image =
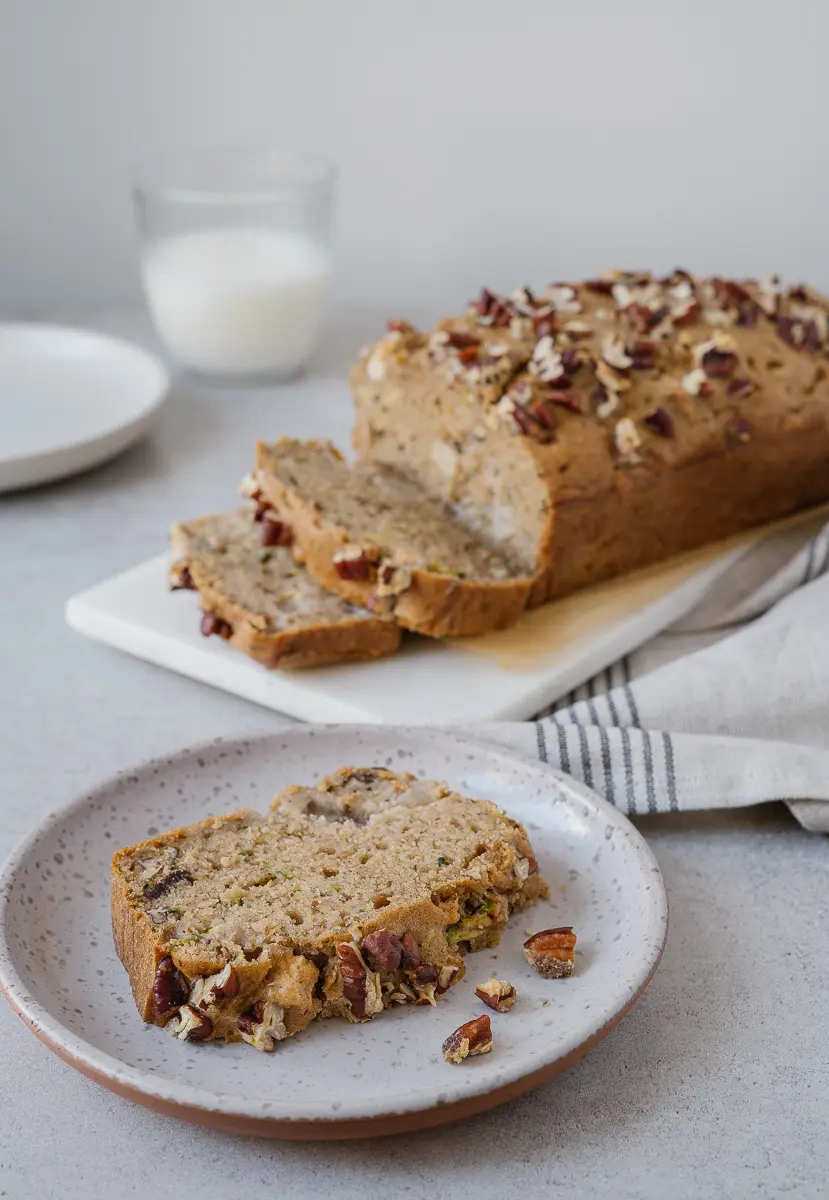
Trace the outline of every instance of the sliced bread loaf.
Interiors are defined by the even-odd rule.
[[[530,603],[542,602],[829,499],[829,298],[804,285],[784,289],[777,277],[743,280],[696,277],[680,269],[665,277],[619,271],[571,285],[555,282],[536,295],[525,287],[505,296],[484,289],[467,311],[422,334],[397,319],[351,373],[356,407],[354,446],[361,458],[404,470],[428,493],[449,502],[469,524],[514,553],[537,577]]]
[[[400,629],[390,620],[384,620],[325,591],[293,557],[285,542],[291,540],[286,529],[269,520],[256,521],[253,508],[233,513],[208,516],[176,525],[171,532],[171,543],[178,556],[171,569],[171,588],[197,590],[203,612],[201,633],[220,635],[252,658],[270,668],[304,668],[338,661],[373,658],[395,652],[400,642]]]
[[[242,811],[206,820],[118,851],[112,863],[112,917],[116,949],[130,977],[134,997],[143,1020],[169,1028],[180,1040],[241,1040],[268,1051],[316,1017],[343,1016],[352,1021],[365,1021],[396,1003],[429,1004],[463,975],[462,954],[495,943],[510,914],[548,894],[523,828],[485,800],[473,800],[454,793],[446,785],[380,769],[348,767],[312,787],[290,788],[276,797],[268,816]]]
[[[374,464],[349,465],[329,441],[300,442],[285,438],[273,445],[259,444],[252,490],[262,503],[272,506],[279,520],[290,524],[310,573],[322,586],[348,600],[390,615],[405,628],[434,637],[478,634],[513,624],[525,607],[533,581],[512,559],[463,524],[442,501],[427,497],[417,484],[400,472]]]

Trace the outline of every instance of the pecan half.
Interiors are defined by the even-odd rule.
[[[145,889],[143,893],[144,900],[151,901],[157,900],[169,890],[181,882],[192,882],[192,877],[186,870],[180,869],[176,869],[171,872],[154,885]]]
[[[362,942],[361,950],[368,958],[369,963],[375,971],[395,972],[400,966],[403,949],[400,939],[396,935],[382,929],[369,934]]]
[[[492,1035],[489,1015],[482,1015],[458,1027],[443,1043],[442,1052],[444,1060],[450,1063],[459,1063],[468,1057],[489,1053],[492,1049]]]
[[[171,1023],[168,1027],[179,1040],[186,1041],[205,1041],[212,1036],[214,1027],[211,1018],[191,1005],[184,1005],[180,1010],[178,1020]]]
[[[546,978],[560,978],[569,976],[573,973],[575,959],[574,950],[577,939],[572,927],[558,927],[551,929],[539,931],[524,942],[523,947],[524,954],[530,964],[537,973]]]
[[[208,637],[214,635],[221,637],[224,640],[229,640],[232,635],[232,626],[226,621],[211,612],[204,612],[200,624],[200,630],[203,636]]]
[[[475,989],[475,995],[496,1012],[502,1013],[510,1010],[515,1004],[517,997],[516,989],[507,981],[491,977],[486,982]]]
[[[153,1009],[157,1017],[163,1016],[185,1003],[190,993],[190,986],[186,978],[175,966],[172,957],[167,956],[159,961],[152,988]]]
[[[401,965],[404,970],[415,970],[421,965],[421,953],[419,945],[415,937],[410,931],[406,931],[403,935],[401,941],[402,946]]]
[[[269,516],[263,516],[261,523],[260,541],[263,546],[289,546],[293,539],[292,529],[290,525],[277,520]]]

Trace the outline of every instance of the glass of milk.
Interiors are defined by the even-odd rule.
[[[336,166],[319,155],[290,149],[262,148],[199,152],[157,157],[140,168],[134,191],[141,239],[141,272],[148,307],[158,333],[171,356],[185,369],[227,383],[267,383],[292,378],[306,366],[318,338],[331,271],[331,246]]]

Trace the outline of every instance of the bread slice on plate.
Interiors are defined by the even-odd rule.
[[[346,767],[312,787],[291,787],[276,797],[268,815],[241,811],[205,820],[116,852],[112,865],[112,918],[116,949],[128,973],[140,1016],[187,1041],[243,1041],[266,1052],[317,1018],[338,1016],[363,1022],[397,1004],[431,1004],[463,975],[463,953],[495,944],[510,915],[548,894],[523,828],[486,800],[473,800],[454,793],[444,784],[376,768]]]
[[[280,522],[289,523],[310,573],[324,588],[352,602],[392,615],[402,627],[430,636],[471,635],[507,627],[518,619],[528,600],[533,580],[501,550],[463,524],[442,501],[431,498],[401,472],[376,464],[349,465],[333,445],[325,441],[300,442],[285,438],[272,445],[258,443],[255,473],[247,483],[250,493],[275,511]]]
[[[374,658],[393,653],[400,645],[401,631],[393,621],[375,615],[325,591],[292,556],[285,529],[270,520],[256,520],[253,508],[236,512],[203,517],[174,526],[169,539],[177,556],[170,573],[171,588],[197,590],[203,612],[201,627],[203,634],[220,636],[268,668],[303,668],[341,661]]]

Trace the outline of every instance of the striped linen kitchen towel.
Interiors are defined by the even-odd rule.
[[[701,601],[669,630],[551,706],[532,723],[486,723],[486,735],[541,758],[587,784],[628,814],[730,807],[782,799],[805,828],[829,834],[829,526],[824,517],[798,529],[778,532],[756,543],[714,583]],[[467,732],[481,737],[480,724]]]

